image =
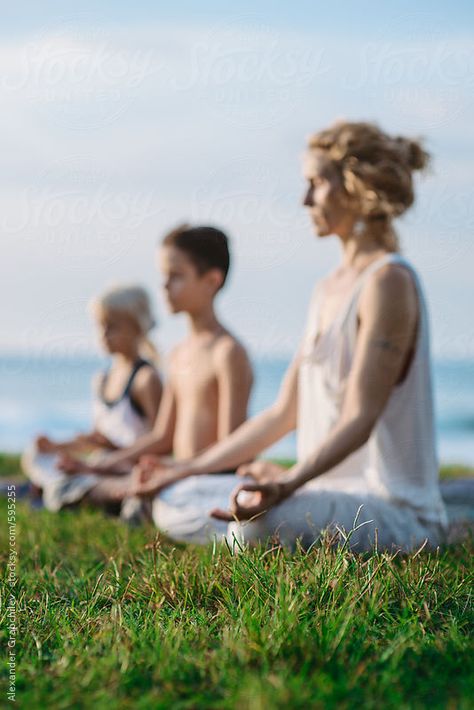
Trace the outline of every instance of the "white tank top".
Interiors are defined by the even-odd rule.
[[[415,508],[420,518],[446,524],[446,515],[439,488],[439,464],[436,447],[429,336],[429,319],[422,286],[414,268],[399,254],[390,253],[371,263],[358,277],[349,298],[330,328],[316,340],[322,291],[320,281],[316,286],[311,301],[303,345],[298,387],[298,435],[297,442],[298,460],[304,460],[317,450],[339,418],[343,399],[356,344],[358,299],[363,285],[375,270],[390,262],[401,263],[411,271],[417,290],[420,313],[414,351],[408,372],[401,384],[395,386],[366,444],[313,482],[319,488],[323,486],[351,492],[370,493],[390,501]]]
[[[105,436],[114,444],[120,448],[131,446],[139,437],[150,431],[151,427],[147,419],[143,414],[138,412],[131,399],[130,392],[135,375],[142,366],[150,364],[140,359],[133,369],[124,391],[120,397],[112,402],[106,401],[103,395],[105,381],[107,374],[101,373],[94,384],[93,421],[95,429]]]

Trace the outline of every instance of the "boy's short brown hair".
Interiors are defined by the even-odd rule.
[[[211,226],[200,226],[192,227],[186,223],[170,231],[162,240],[162,246],[172,246],[186,253],[200,275],[215,268],[223,273],[221,289],[224,284],[230,267],[230,256],[227,236],[221,230]]]

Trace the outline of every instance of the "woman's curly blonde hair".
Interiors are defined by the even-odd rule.
[[[336,166],[341,177],[345,192],[351,203],[356,204],[362,218],[373,232],[378,235],[386,248],[391,251],[399,251],[399,243],[397,235],[392,225],[392,220],[406,211],[414,202],[413,171],[422,170],[429,164],[430,156],[423,148],[421,141],[398,136],[390,136],[373,123],[338,121],[328,128],[310,136],[308,144],[309,150],[322,150]]]

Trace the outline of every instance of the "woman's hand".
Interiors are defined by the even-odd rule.
[[[230,504],[228,510],[218,509],[211,510],[212,517],[229,522],[236,520],[248,520],[265,512],[270,508],[280,503],[291,493],[283,481],[270,481],[259,483],[245,483],[237,487],[232,494]]]
[[[263,460],[259,460],[240,466],[237,470],[237,475],[244,477],[252,477],[256,483],[247,482],[237,487],[231,496],[229,510],[216,509],[211,512],[212,516],[225,521],[240,520],[247,520],[266,511],[286,498],[290,493],[285,482],[288,472],[285,468],[278,464]]]

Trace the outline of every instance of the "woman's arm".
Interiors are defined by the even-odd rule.
[[[328,471],[366,443],[400,376],[414,340],[418,311],[416,291],[412,280],[405,268],[392,265],[379,270],[365,287],[360,300],[360,324],[353,363],[349,375],[340,418],[321,446],[305,461],[294,466],[275,481],[240,486],[236,491],[231,504],[230,512],[216,511],[216,517],[232,520],[235,516],[241,519],[250,518],[286,498],[306,482]],[[250,506],[239,503],[238,496],[241,490],[251,491],[256,494]]]

